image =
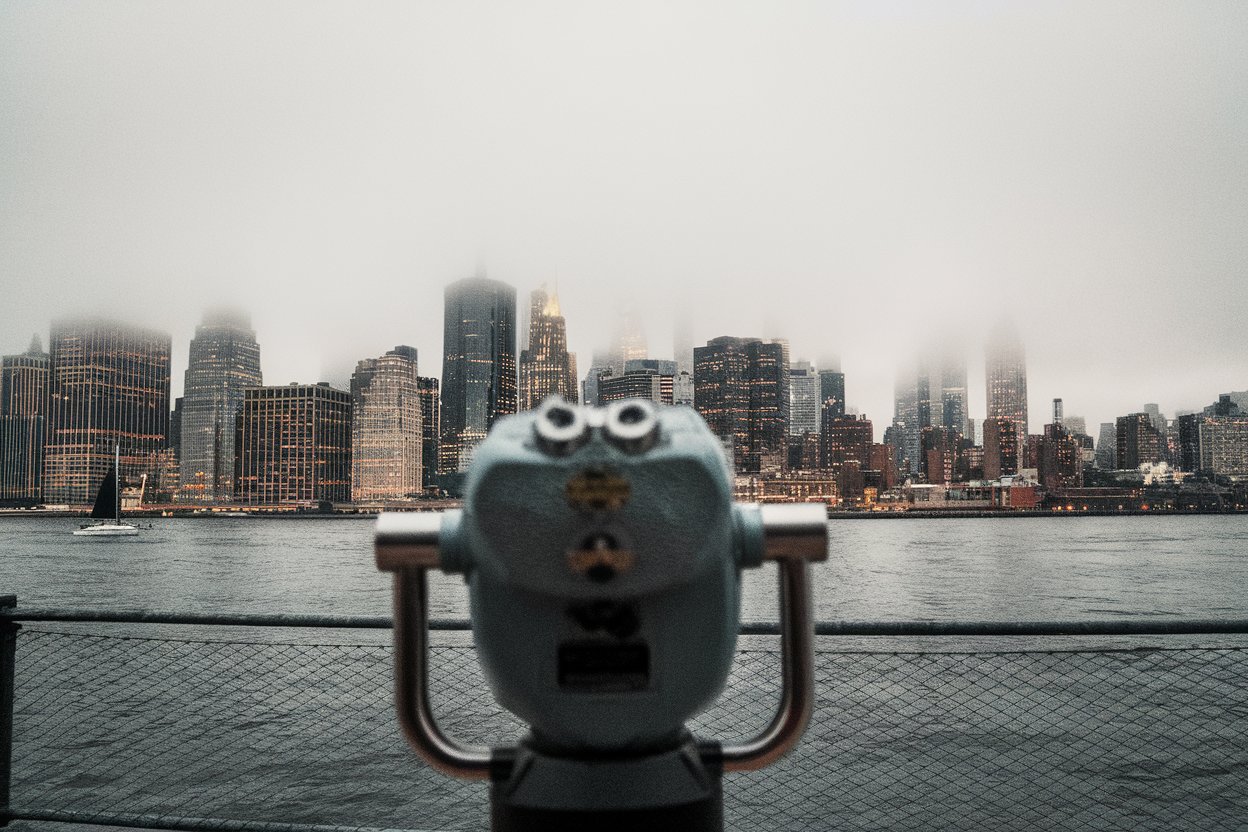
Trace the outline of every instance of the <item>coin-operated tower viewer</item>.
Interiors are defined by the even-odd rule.
[[[376,558],[379,568],[395,574],[396,706],[408,741],[430,765],[452,776],[489,780],[494,830],[722,830],[721,772],[760,769],[795,746],[811,714],[813,645],[808,562],[826,559],[826,514],[823,505],[762,506],[732,503],[732,478],[717,440],[694,410],[628,399],[602,408],[577,407],[553,398],[538,409],[499,421],[477,451],[469,469],[462,511],[382,515],[377,524]],[[470,747],[442,733],[428,703],[427,569],[463,574],[468,585],[474,638],[485,675],[498,702],[529,725],[531,732],[514,747]],[[724,742],[692,737],[684,724],[711,704],[724,689],[739,630],[740,571],[767,561],[778,563],[782,686],[778,712],[769,726],[754,739]]]

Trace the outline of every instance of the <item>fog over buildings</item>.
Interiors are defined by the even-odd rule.
[[[676,321],[696,346],[718,336],[787,338],[791,360],[839,355],[849,407],[872,418],[878,435],[891,420],[897,369],[955,340],[967,352],[967,419],[985,417],[984,344],[994,326],[1009,320],[1025,345],[1031,430],[1038,431],[1053,397],[1094,426],[1156,402],[1163,413],[1204,408],[1221,392],[1248,389],[1248,110],[1241,102],[1248,85],[1248,6],[1241,3],[807,3],[473,4],[221,3],[189,7],[141,1],[94,5],[4,4],[0,16],[0,354],[19,353],[55,319],[99,313],[172,333],[173,396],[180,395],[189,342],[206,309],[234,305],[251,313],[267,383],[330,381],[344,388],[357,361],[408,343],[428,376],[443,365],[443,289],[479,272],[515,287],[522,304],[540,285],[557,286],[569,344],[583,375],[628,311],[640,321],[650,358],[670,358]]]

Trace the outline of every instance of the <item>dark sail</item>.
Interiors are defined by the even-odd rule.
[[[95,504],[89,517],[97,519],[116,519],[118,515],[117,488],[117,479],[115,470],[110,465],[110,469],[102,480]]]

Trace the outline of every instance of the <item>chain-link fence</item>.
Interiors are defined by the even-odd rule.
[[[816,712],[801,746],[776,766],[757,773],[728,775],[724,787],[727,828],[741,830],[884,829],[1248,829],[1248,657],[1243,647],[922,651],[838,651],[842,639],[818,638]],[[83,632],[46,623],[24,626],[17,640],[11,808],[17,817],[207,829],[282,829],[283,825],[454,830],[481,829],[487,816],[486,786],[448,779],[424,766],[401,740],[392,708],[392,654],[384,632],[302,631],[293,639],[280,630],[188,629]],[[492,703],[466,633],[438,632],[433,651],[434,706],[447,733],[483,744],[519,734],[521,726]],[[774,714],[779,676],[776,638],[745,635],[725,696],[692,727],[701,736],[733,740],[756,732]]]

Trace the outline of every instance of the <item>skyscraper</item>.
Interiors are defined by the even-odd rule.
[[[408,346],[398,346],[379,358],[360,360],[351,379],[352,418],[351,437],[351,494],[354,501],[396,500],[418,496],[422,493],[423,412],[417,365],[417,350]]]
[[[895,386],[895,406],[892,427],[897,450],[897,465],[902,478],[920,471],[920,444],[922,427],[930,425],[930,389],[926,374],[919,371],[904,371],[898,374]]]
[[[434,484],[434,479],[438,474],[440,432],[440,406],[439,379],[430,377],[418,377],[418,387],[421,401],[422,415],[422,487],[427,488]]]
[[[549,296],[544,288],[532,291],[528,347],[521,352],[519,362],[519,410],[535,409],[547,396],[558,395],[571,403],[578,402],[575,356],[568,353],[565,320],[561,314],[557,293]]]
[[[769,467],[778,467],[783,463],[787,448],[784,418],[783,351],[781,345],[754,339],[723,336],[713,339],[704,346],[695,348],[695,407],[713,432],[731,448],[737,472],[754,473]]]
[[[607,357],[609,365],[615,375],[623,375],[627,361],[648,358],[647,340],[636,308],[629,303],[621,308]]]
[[[633,359],[626,363],[626,370],[624,374],[603,376],[599,381],[598,392],[598,403],[603,404],[628,398],[641,398],[665,404],[674,404],[674,383],[676,368],[676,361],[653,359]]]
[[[846,415],[845,380],[845,374],[838,370],[825,369],[818,371],[819,383],[820,411],[831,410],[831,419]]]
[[[991,418],[1011,418],[1018,424],[1021,433],[1026,434],[1028,426],[1026,365],[1024,347],[1011,328],[1002,326],[995,331],[989,340],[986,356],[987,416]]]
[[[1248,476],[1248,414],[1241,415],[1197,416],[1199,452],[1199,469],[1216,476]]]
[[[184,376],[179,448],[179,493],[181,501],[194,502],[229,501],[233,496],[235,422],[245,388],[261,385],[260,349],[246,313],[229,310],[217,310],[206,314],[190,343],[188,366]]]
[[[687,372],[682,370],[673,378],[673,404],[692,407],[694,404],[694,384],[692,372]]]
[[[51,327],[49,416],[45,447],[43,485],[45,502],[81,505],[92,502],[102,478],[113,462],[114,445],[119,446],[121,478],[135,482],[144,474],[154,475],[161,451],[166,448],[170,403],[170,338],[169,334],[98,319],[55,321]]]
[[[678,306],[675,313],[673,347],[674,357],[677,367],[677,378],[682,373],[688,373],[691,379],[694,369],[693,351],[694,349],[692,312],[687,302]]]
[[[839,466],[849,462],[854,462],[862,469],[872,468],[873,427],[872,422],[863,417],[847,416],[831,416],[830,411],[824,410],[825,418],[821,433],[821,464],[825,467]]]
[[[600,404],[598,391],[601,378],[614,374],[608,354],[594,352],[592,363],[582,384],[582,391],[581,402],[592,407]]]
[[[1116,465],[1116,424],[1112,423],[1101,423],[1095,449],[1095,455],[1097,467],[1103,470],[1113,470]],[[1196,470],[1193,468],[1184,468],[1184,470]]]
[[[961,432],[952,427],[926,426],[920,430],[920,473],[927,483],[947,485],[959,479],[960,457],[959,448]]]
[[[517,408],[516,342],[515,331],[516,299],[514,288],[498,281],[477,277],[460,280],[446,287],[445,298],[443,370],[441,381],[442,408],[439,470],[443,475],[464,470],[471,459],[472,453],[498,418],[515,413]]]
[[[49,356],[43,351],[36,335],[26,353],[0,358],[0,502],[36,503],[42,494],[42,471],[49,397]]]
[[[1024,436],[1015,420],[1007,417],[988,417],[983,422],[983,465],[985,479],[994,480],[1004,476],[1017,474],[1023,466]]]
[[[790,407],[789,412],[789,435],[800,436],[806,433],[818,432],[820,423],[819,376],[809,361],[800,360],[790,365],[789,380]]]
[[[1043,487],[1050,491],[1055,491],[1081,487],[1083,483],[1083,466],[1081,446],[1067,429],[1060,418],[1060,399],[1055,399],[1054,422],[1045,426],[1040,445],[1038,476]]]
[[[352,395],[323,383],[312,385],[249,388],[245,392],[237,421],[236,446],[236,502],[257,505],[276,505],[286,503],[346,502],[350,499]]]
[[[1116,418],[1116,467],[1121,470],[1136,469],[1142,464],[1156,463],[1162,461],[1161,436],[1154,426],[1151,418],[1147,413],[1139,412]]]
[[[941,364],[940,377],[941,426],[954,431],[963,436],[969,436],[967,396],[967,366],[964,358],[951,356],[945,358]]]

